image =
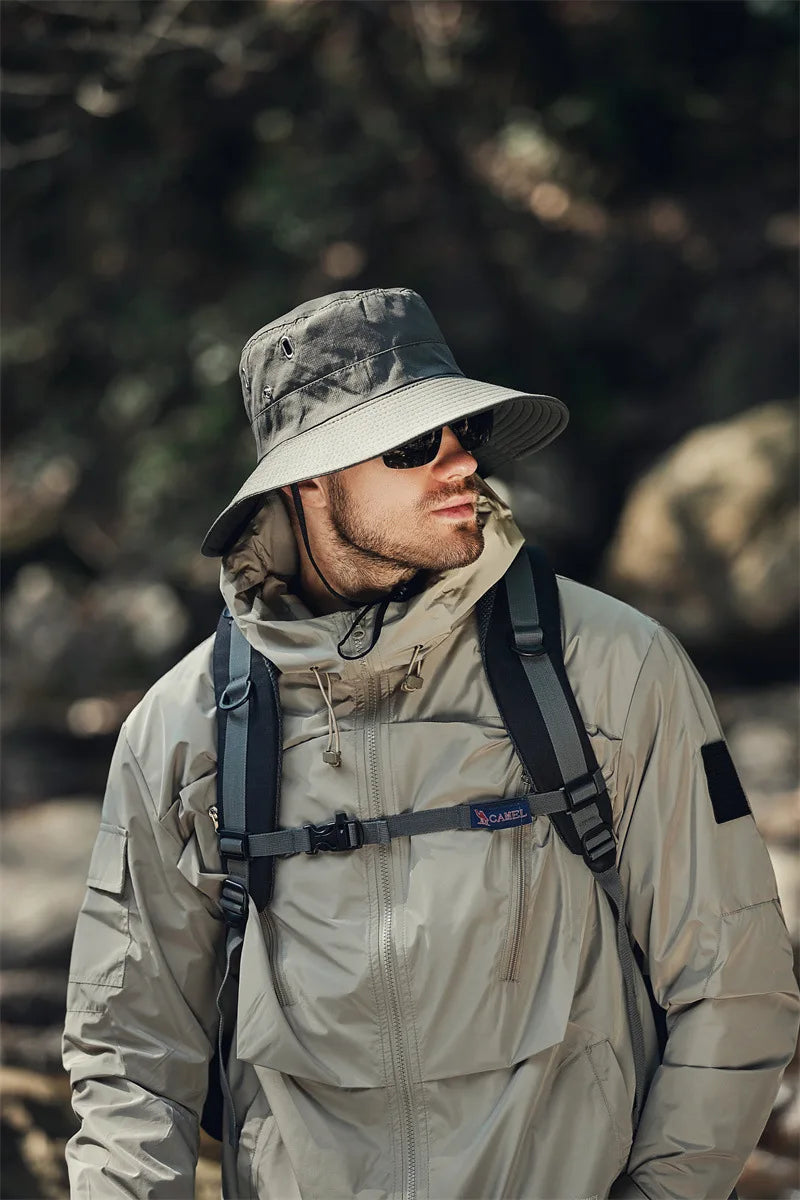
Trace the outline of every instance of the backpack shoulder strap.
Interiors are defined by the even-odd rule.
[[[626,921],[624,892],[616,865],[616,849],[610,800],[564,667],[559,601],[556,577],[541,550],[523,546],[502,580],[478,605],[479,638],[485,669],[508,733],[537,792],[563,790],[565,810],[550,814],[556,828],[569,850],[583,857],[609,901],[615,916],[617,945],[625,986],[626,1009],[632,1042],[636,1079],[633,1119],[637,1124],[645,1093],[646,1055],[643,1029],[636,997],[636,966]]]
[[[213,652],[213,670],[217,717],[218,764],[217,781],[217,805],[218,837],[223,870],[242,887],[228,889],[230,901],[237,895],[242,901],[242,888],[251,895],[259,911],[267,907],[272,897],[274,882],[274,860],[248,857],[248,840],[253,834],[272,833],[277,827],[280,790],[282,749],[282,726],[276,667],[270,661],[250,647],[226,608],[219,621]]]
[[[580,854],[595,873],[614,865],[616,853],[610,800],[564,668],[558,588],[554,573],[541,550],[524,546],[500,583],[480,601],[478,615],[481,649],[486,672],[511,740],[536,791],[547,792],[564,789],[568,809],[550,816],[561,838],[573,853]]]
[[[270,661],[250,647],[226,607],[219,620],[213,649],[212,666],[217,714],[217,835],[225,878],[220,899],[226,926],[226,967],[217,998],[219,1018],[216,1046],[209,1067],[208,1088],[200,1124],[213,1137],[237,1145],[240,1130],[227,1075],[238,992],[238,965],[251,896],[260,913],[272,899],[275,859],[249,856],[252,836],[274,832],[277,826],[282,756],[282,727],[277,668]]]

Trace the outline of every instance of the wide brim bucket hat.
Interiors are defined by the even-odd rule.
[[[565,404],[551,396],[528,393],[464,377],[426,303],[412,290],[397,288],[339,292],[303,304],[257,331],[241,351],[240,374],[245,406],[257,447],[258,465],[207,532],[201,552],[210,557],[224,555],[268,493],[289,484],[338,471],[380,455],[428,431],[489,408],[495,409],[492,437],[476,454],[479,475],[490,476],[505,464],[543,448],[561,433],[569,420]]]

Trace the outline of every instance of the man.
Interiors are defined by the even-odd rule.
[[[674,638],[645,615],[590,589],[559,578],[566,670],[611,799],[630,930],[667,1021],[668,1041],[661,1057],[641,975],[636,977],[649,1089],[634,1129],[635,1051],[612,909],[585,862],[564,845],[547,816],[494,833],[444,830],[334,854],[297,854],[277,861],[273,902],[260,914],[251,901],[240,959],[236,1037],[227,1072],[238,1132],[222,1157],[224,1195],[266,1197],[651,1197],[726,1197],[763,1128],[797,1035],[798,993],[771,865],[735,776],[708,693]],[[524,543],[511,513],[482,477],[553,440],[567,421],[560,401],[464,379],[427,307],[413,291],[393,289],[341,293],[306,304],[256,333],[244,348],[240,376],[259,455],[257,468],[205,537],[204,552],[223,556],[222,593],[239,630],[278,670],[282,727],[280,827],[325,823],[344,810],[361,821],[522,796],[532,788],[499,714],[478,650],[475,605],[504,575]],[[225,955],[219,893],[224,879],[215,831],[216,721],[210,638],[161,679],[126,721],[116,750],[73,952],[64,1051],[81,1128],[67,1147],[74,1196],[190,1197]]]

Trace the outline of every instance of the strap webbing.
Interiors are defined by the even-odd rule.
[[[229,649],[228,684],[218,704],[226,712],[225,755],[222,765],[222,796],[224,819],[227,828],[245,831],[246,827],[246,796],[248,735],[250,708],[249,693],[250,647],[236,625],[232,623]],[[249,888],[249,863],[246,859],[226,861],[226,870]]]
[[[500,828],[477,827],[472,821],[472,810],[480,805],[462,804],[433,809],[414,811],[382,818],[359,821],[353,818],[350,822],[360,830],[360,845],[387,844],[394,838],[454,830],[484,832],[500,832]],[[246,849],[249,859],[267,857],[282,857],[313,852],[313,830],[320,827],[307,825],[263,834],[252,834],[247,837]],[[548,793],[530,793],[524,796],[508,798],[505,802],[509,805],[522,802],[528,807],[531,817],[565,811],[569,805],[565,793],[563,789]],[[227,833],[221,830],[223,844]],[[342,849],[358,848],[354,846]]]
[[[517,648],[523,656],[521,661],[530,685],[537,698],[558,763],[564,781],[575,780],[589,772],[582,748],[574,732],[574,721],[549,655],[544,647],[533,575],[528,557],[523,548],[506,575],[510,611]]]
[[[242,838],[248,833],[270,832],[277,828],[282,766],[282,716],[279,697],[278,671],[269,659],[252,649],[226,609],[219,622],[214,648],[213,662],[218,734],[217,814],[219,827]],[[271,899],[274,880],[274,863],[268,858],[247,865],[246,857],[237,852],[229,855],[220,844],[223,870],[246,887],[259,911],[267,907]]]
[[[595,876],[610,902],[615,916],[617,948],[623,975],[626,1010],[631,1037],[636,1083],[636,1088],[633,1121],[636,1128],[644,1099],[644,1083],[647,1071],[647,1057],[645,1048],[643,1028],[636,998],[634,978],[639,973],[635,961],[630,934],[627,926],[625,896],[618,870],[615,866]]]
[[[568,682],[565,673],[556,671],[553,659],[562,662],[560,631],[557,646],[546,644],[540,621],[537,591],[528,550],[524,546],[505,575],[505,583],[516,651],[520,658],[533,695],[541,713],[570,800],[568,819],[572,821],[579,837],[584,857],[609,901],[615,917],[617,946],[623,975],[626,1009],[631,1038],[636,1080],[633,1120],[636,1127],[644,1098],[647,1062],[643,1029],[636,999],[635,980],[638,975],[626,921],[624,892],[615,861],[613,831],[601,811],[598,797],[606,791],[591,748],[579,735],[574,713],[567,697]]]
[[[218,1076],[223,1098],[223,1136],[233,1148],[237,1148],[239,1132],[234,1103],[227,1075],[227,1054],[230,1031],[234,1018],[230,1008],[235,1007],[238,982],[238,966],[243,938],[241,930],[228,926],[226,934],[226,967],[217,997],[216,1005],[219,1016],[217,1046]]]
[[[245,840],[248,829],[262,832],[275,829],[281,776],[282,723],[275,666],[251,649],[226,608],[219,621],[213,652],[213,670],[218,732],[217,809],[219,823]],[[267,859],[252,863],[245,854],[227,854],[220,841],[223,870],[227,873],[220,900],[226,923],[226,968],[217,998],[219,1021],[216,1048],[209,1071],[209,1086],[202,1122],[207,1131],[236,1145],[239,1131],[227,1076],[227,1058],[232,1041],[237,1000],[239,960],[250,895],[260,910],[270,902],[273,880],[273,862]]]

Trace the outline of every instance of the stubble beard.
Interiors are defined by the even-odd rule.
[[[440,537],[432,537],[420,528],[418,545],[398,539],[396,529],[403,520],[377,522],[351,495],[339,477],[333,474],[329,478],[329,517],[336,539],[336,564],[346,588],[351,594],[365,593],[372,589],[384,589],[412,578],[419,571],[441,572],[471,564],[480,556],[484,545],[483,529],[479,518],[472,517],[458,525],[442,520]],[[428,527],[437,525],[438,518],[427,522]]]

